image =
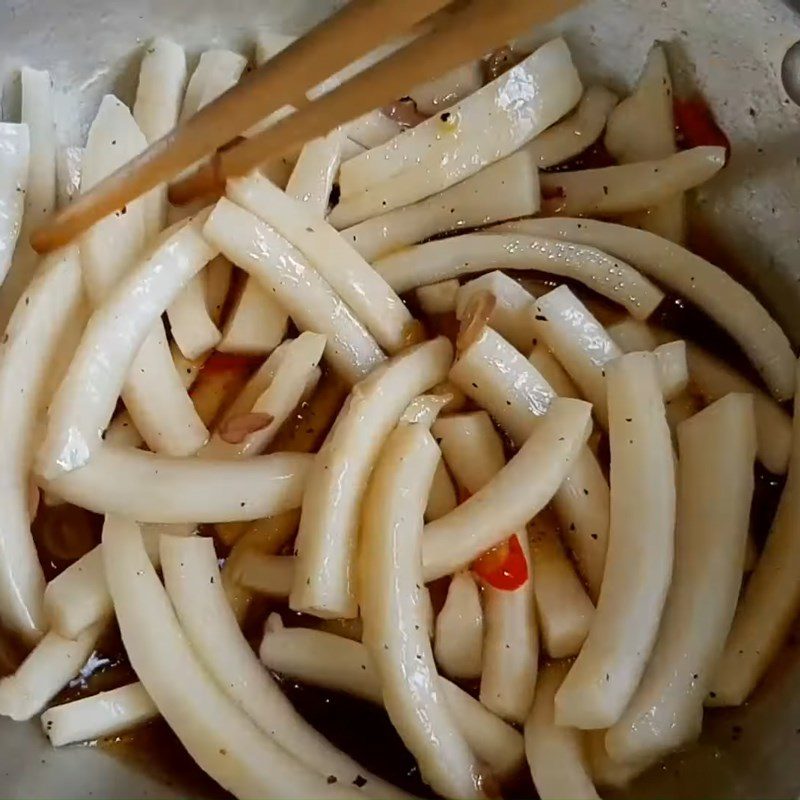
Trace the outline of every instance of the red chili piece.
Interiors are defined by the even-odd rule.
[[[677,132],[680,145],[687,149],[702,146],[720,146],[726,148],[726,157],[730,156],[730,142],[727,136],[717,123],[707,102],[700,95],[695,95],[687,99],[674,99],[674,113]]]
[[[494,588],[505,591],[513,591],[525,584],[529,576],[528,565],[517,534],[513,534],[509,539],[486,552],[475,561],[472,566],[473,572]]]

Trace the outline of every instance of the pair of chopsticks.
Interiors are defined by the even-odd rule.
[[[581,0],[474,0],[449,6],[450,0],[353,0],[252,73],[245,79],[54,216],[31,234],[31,244],[38,253],[47,253],[70,242],[95,223],[159,185],[168,182],[201,159],[214,156],[196,172],[170,186],[170,200],[178,205],[222,189],[226,179],[244,174],[373,109],[388,104],[411,89],[499,46],[533,25],[545,23],[577,4]],[[239,135],[282,106],[297,102],[307,91],[384,42],[405,32],[424,22],[430,30],[391,55],[253,137],[233,142]]]

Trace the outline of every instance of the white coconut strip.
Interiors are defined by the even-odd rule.
[[[756,437],[752,398],[743,394],[730,394],[679,426],[678,506],[673,577],[655,647],[637,691],[619,721],[606,733],[605,748],[612,759],[625,763],[655,761],[667,753],[695,740],[699,736],[703,718],[703,701],[726,642],[738,601],[751,506]]]
[[[122,733],[138,726],[158,716],[158,711],[141,683],[137,682],[53,707],[41,714],[42,729],[54,747],[83,742],[93,742]]]
[[[194,360],[213,349],[221,342],[222,335],[211,317],[208,307],[206,274],[203,272],[194,277],[170,306],[168,312],[171,332],[175,342],[186,359]],[[197,313],[198,308],[201,312]]]
[[[490,328],[485,328],[476,340],[461,352],[450,373],[450,379],[472,399],[489,412],[517,446],[521,446],[537,426],[538,418],[546,413],[555,396],[552,388],[526,359]],[[596,458],[588,448],[583,448],[572,462],[567,475],[554,497],[554,505],[561,520],[568,544],[589,587],[593,600],[598,595],[603,574],[608,535],[609,497],[608,485]]]
[[[570,116],[547,129],[526,146],[525,150],[533,159],[534,164],[542,169],[562,163],[581,153],[599,139],[605,127],[608,118],[618,101],[617,96],[605,87],[597,85],[588,87],[575,110]]]
[[[440,518],[454,509],[458,504],[458,500],[456,490],[452,480],[443,462],[440,461],[436,469],[428,498],[424,516],[426,522]]]
[[[269,387],[275,378],[278,371],[284,364],[286,354],[298,340],[293,338],[282,342],[250,377],[232,401],[227,405],[218,422],[217,430],[211,440],[218,438],[218,432],[221,427],[232,418],[246,413],[252,410],[254,405]],[[315,335],[311,333],[312,341]]]
[[[140,342],[138,355],[129,370],[123,400],[150,449],[173,455],[188,455],[197,450],[207,436],[207,432],[197,416],[172,362],[163,323],[156,317],[146,338]],[[83,235],[80,245],[87,293],[93,306],[98,308],[143,255],[146,200],[140,198],[96,224]],[[104,98],[89,132],[82,170],[81,191],[85,192],[144,149],[146,141],[127,108],[110,94]]]
[[[534,296],[517,282],[501,271],[496,270],[468,281],[460,287],[456,303],[456,315],[459,320],[463,320],[468,311],[472,299],[480,292],[490,292],[494,299],[494,306],[486,323],[495,330],[522,353],[528,352],[535,343],[535,331],[528,311],[534,301]]]
[[[341,146],[341,161],[349,160],[349,159],[361,154],[368,149],[347,136],[344,136]]]
[[[198,658],[230,700],[252,719],[259,729],[308,768],[325,776],[333,775],[337,782],[359,785],[358,776],[363,776],[365,793],[391,797],[404,796],[399,791],[361,769],[356,763],[335,748],[302,719],[253,653],[228,605],[221,581],[213,541],[207,537],[186,538],[162,536],[160,547],[165,586],[182,628]]]
[[[140,69],[136,96],[133,111],[133,116],[148,142],[152,143],[166,134],[174,127],[178,119],[183,98],[187,74],[185,53],[182,47],[171,40],[163,37],[155,37],[146,47]]]
[[[758,460],[773,474],[785,474],[789,460],[792,443],[792,420],[788,413],[775,401],[733,368],[696,345],[687,342],[686,354],[692,388],[698,391],[707,402],[713,402],[732,392],[748,393],[753,397],[758,443]]]
[[[485,582],[483,589],[486,634],[483,647],[483,668],[480,685],[480,700],[482,704],[502,718],[517,723],[523,723],[530,709],[536,684],[539,649],[537,623],[535,614],[531,564],[527,537],[523,534],[516,534],[527,565],[528,579],[515,590],[500,590]]]
[[[183,47],[168,39],[156,36],[146,47],[140,68],[135,102],[133,108],[133,116],[148,143],[152,144],[173,129],[177,123],[187,77],[186,59]],[[167,221],[167,207],[166,186],[160,186],[149,193],[145,208],[145,224],[147,232],[152,235],[163,229]]]
[[[687,347],[685,341],[674,341],[658,346],[653,352],[656,357],[660,383],[664,399],[668,401],[678,396],[686,389],[689,379],[687,356]]]
[[[540,204],[538,172],[529,155],[523,151],[512,155],[484,169],[462,182],[424,200],[379,215],[341,231],[342,236],[370,262],[398,249],[424,240],[443,232],[482,226],[503,220],[532,215],[538,212]]]
[[[299,507],[312,457],[305,454],[282,453],[241,460],[183,459],[161,456],[138,450],[105,446],[96,451],[86,466],[43,485],[67,501],[102,514],[116,514],[145,522],[184,523],[245,521],[269,516]]]
[[[454,311],[456,307],[456,299],[460,284],[456,278],[444,281],[417,288],[415,292],[417,300],[423,312],[428,315],[449,313]]]
[[[84,149],[76,146],[63,146],[58,148],[56,167],[57,189],[57,206],[64,209],[80,191],[81,171]]]
[[[82,237],[80,242],[87,292],[93,305],[98,306],[141,256],[145,238],[144,203],[140,200],[126,205],[124,213],[118,211],[91,227]],[[127,107],[113,95],[105,95],[89,130],[81,171],[81,192],[86,193],[103,179],[144,150],[147,142]]]
[[[79,673],[94,649],[105,625],[101,622],[84,631],[76,640],[66,639],[51,631],[42,638],[14,673],[0,680],[0,715],[9,717],[17,721],[28,720],[42,711],[49,701],[65,687],[67,683]]]
[[[260,658],[268,668],[298,681],[349,694],[377,704],[383,705],[380,680],[367,648],[358,641],[321,631],[299,628],[286,628],[276,624],[280,619],[274,613],[268,621],[260,649]],[[459,729],[477,756],[501,779],[512,777],[518,770],[523,760],[521,736],[516,730],[483,707],[477,700],[453,683],[439,676],[438,687]]]
[[[252,175],[246,178],[229,182],[227,193],[237,203],[264,221],[306,256],[312,266],[352,310],[381,346],[393,353],[408,345],[409,329],[413,319],[403,303],[382,277],[329,225],[303,203],[283,192],[262,176]]]
[[[576,800],[600,800],[594,786],[584,750],[582,732],[575,729],[556,725],[554,711],[554,697],[569,668],[569,663],[563,661],[549,664],[540,673],[532,709],[524,727],[526,756],[537,793],[542,800],[562,800],[567,797]]]
[[[209,314],[215,325],[219,326],[230,289],[233,276],[233,266],[224,256],[218,256],[210,262],[205,271],[206,281],[206,301]]]
[[[530,353],[528,359],[531,364],[553,389],[558,396],[580,398],[584,397],[571,378],[544,343],[539,343],[538,339]],[[531,315],[526,314],[529,320]]]
[[[247,59],[235,52],[221,49],[211,49],[202,53],[198,63],[188,82],[180,114],[180,121],[185,121],[210,102],[218,97],[237,83],[247,64]]]
[[[264,554],[249,546],[236,561],[235,566],[230,573],[231,579],[244,588],[258,594],[277,599],[285,599],[289,596],[294,578],[294,557]]]
[[[445,379],[452,357],[452,347],[443,336],[395,356],[354,387],[314,463],[304,501],[296,548],[298,559],[295,584],[290,600],[290,607],[326,618],[355,616],[357,608],[354,570],[361,501],[371,472],[383,443],[411,399]]]
[[[595,454],[587,446],[579,453],[563,483],[559,488],[553,500],[553,506],[559,518],[563,537],[577,565],[579,571],[587,587],[590,598],[596,603],[599,596],[604,574],[609,532],[610,499],[608,483]]]
[[[503,718],[519,722],[524,720],[530,706],[535,685],[538,656],[538,637],[533,605],[532,583],[529,578],[524,585],[513,591],[501,591],[489,585],[483,587],[485,610],[485,637],[483,648],[480,697],[482,704]],[[477,493],[501,471],[505,464],[502,442],[485,411],[440,419],[435,423],[434,433],[461,486],[471,494]],[[530,574],[530,553],[522,535],[516,534],[524,553]],[[437,637],[436,644],[438,653],[439,641]]]
[[[517,446],[521,446],[528,438],[536,424],[536,419],[545,415],[555,398],[555,393],[533,366],[513,347],[489,327],[484,327],[474,342],[460,352],[449,373],[449,379],[495,419],[511,438]]]
[[[457,726],[438,686],[438,678],[421,602],[422,573],[421,544],[425,504],[440,453],[428,429],[436,412],[420,419],[411,408],[386,441],[372,476],[364,504],[364,516],[359,553],[360,601],[366,646],[379,677],[384,705],[396,730],[417,761],[423,778],[436,792],[449,797],[484,798],[482,769]]]
[[[438,418],[432,427],[432,431],[446,461],[457,481],[470,494],[474,494],[487,484],[506,464],[502,441],[495,429],[488,414],[484,410]]]
[[[305,205],[309,213],[320,219],[325,215],[334,181],[342,158],[342,149],[345,135],[341,128],[337,128],[325,136],[315,139],[305,144],[302,149],[285,189],[286,194]]]
[[[68,639],[74,639],[85,629],[112,612],[111,599],[106,589],[101,550],[98,545],[76,561],[47,584],[44,595],[44,611],[51,630]]]
[[[588,634],[594,614],[594,607],[563,548],[558,532],[546,513],[537,517],[530,525],[530,554],[532,566],[532,581],[536,604],[537,618],[545,652],[552,658],[564,658],[577,655]]]
[[[800,550],[797,533],[800,522],[800,401],[795,393],[794,416],[791,453],[786,484],[764,549],[750,578],[739,606],[721,658],[710,683],[706,706],[729,706],[742,704],[758,684],[784,642],[800,607]]]
[[[605,367],[612,360],[622,355],[622,351],[611,338],[600,323],[565,284],[535,300],[535,305],[529,312],[537,339],[545,343],[579,388],[582,395],[593,404],[593,411],[599,423],[606,429],[607,423]]]
[[[493,269],[528,271],[534,270],[575,280],[623,307],[636,318],[646,319],[663,299],[663,292],[629,265],[589,246],[522,234],[493,232],[467,234],[418,245],[387,256],[375,262],[374,267],[398,293],[403,293],[418,286]],[[526,223],[506,223],[516,225]]]
[[[609,787],[617,789],[624,789],[650,765],[646,762],[641,764],[635,763],[624,764],[611,759],[605,748],[605,739],[606,731],[602,729],[584,731],[584,747],[589,764],[592,779],[597,787]]]
[[[91,317],[69,369],[50,406],[47,434],[38,455],[39,470],[44,477],[51,478],[83,466],[100,443],[100,436],[110,422],[119,395],[133,364],[134,371],[145,368],[137,354],[145,340],[155,341],[150,334],[163,311],[186,284],[215,254],[199,233],[202,220],[197,219],[165,239],[152,255],[123,280]],[[181,431],[158,443],[161,450],[174,451],[184,442],[185,432]],[[143,407],[144,399],[136,392],[137,405],[126,404],[140,432],[145,433],[135,411]],[[173,376],[178,380],[166,342],[164,348]],[[182,384],[178,383],[180,390],[191,406]],[[162,417],[170,416],[161,408]]]
[[[256,33],[255,42],[255,55],[256,65],[259,67],[275,55],[283,50],[298,37],[269,29],[261,29]]]
[[[186,383],[173,358],[163,323],[158,319],[154,327],[157,333],[151,332],[144,341],[128,373],[121,395],[123,401],[147,445],[151,450],[173,456],[185,456],[194,454],[208,438],[207,428],[188,394]]]
[[[27,231],[37,226],[54,210],[56,203],[56,135],[50,72],[23,67],[20,72],[21,82],[21,122],[28,126],[30,146],[27,191],[25,197],[25,227]]]
[[[222,336],[211,315],[207,302],[205,274],[198,274],[168,309],[168,316],[175,341],[187,358],[194,358],[218,345]],[[188,84],[179,117],[179,122],[184,122],[237,83],[248,61],[239,54],[225,50],[209,50],[202,54]],[[170,208],[170,220],[175,221],[186,215],[187,209]]]
[[[568,216],[586,215],[606,217],[649,208],[708,181],[724,166],[726,159],[725,147],[703,146],[680,152],[664,158],[604,168],[545,174],[541,178],[542,191],[545,198],[542,205],[542,214]]]
[[[76,639],[85,629],[112,615],[113,605],[107,586],[103,564],[102,545],[97,545],[60,573],[47,584],[44,595],[44,611],[51,630],[68,639]],[[195,531],[194,526],[164,525],[152,525],[144,527],[143,536],[148,555],[155,566],[159,565],[158,539],[162,531],[175,535],[192,535]],[[113,518],[108,518],[107,523],[113,525]]]
[[[366,114],[347,124],[346,128],[348,136],[367,150],[380,146],[397,136],[403,130],[399,123],[384,114],[379,109]]]
[[[22,223],[29,170],[30,136],[27,125],[12,123],[0,123],[0,191],[0,285],[9,271]]]
[[[232,702],[203,666],[187,640],[168,598],[147,556],[136,524],[119,519],[116,524],[106,526],[103,538],[104,559],[108,582],[124,645],[136,673],[156,706],[198,765],[223,787],[238,797],[266,796],[295,797],[353,797],[357,792],[330,785],[317,773],[306,767],[260,730],[240,708]]]
[[[618,358],[607,367],[609,430],[611,453],[611,507],[608,551],[601,591],[590,633],[579,655],[556,696],[556,719],[559,724],[591,729],[611,726],[619,719],[636,690],[654,645],[672,571],[675,512],[675,479],[672,446],[659,384],[655,355],[648,353],[632,353]]]
[[[251,355],[264,355],[270,353],[285,337],[288,325],[288,314],[273,298],[273,294],[254,277],[248,277],[233,307],[223,330],[222,338],[218,345],[218,349],[223,352]]]
[[[419,200],[461,181],[516,150],[560,118],[578,102],[583,89],[563,39],[556,39],[543,46],[516,66],[445,112],[403,132],[395,139],[342,165],[340,177],[342,200],[331,214],[332,223],[339,227],[349,226],[369,217]],[[492,118],[493,124],[487,128],[487,118]]]
[[[659,343],[658,338],[655,334],[654,329],[644,322],[633,318],[626,318],[605,328],[608,334],[624,352],[651,351],[655,350]]]
[[[454,678],[473,680],[481,676],[484,618],[478,586],[470,572],[460,572],[455,575],[449,585],[445,603],[436,618],[434,640],[434,653],[437,665],[444,674]]]
[[[375,341],[325,279],[311,267],[302,254],[257,217],[223,198],[217,204],[204,229],[204,235],[224,252],[231,261],[252,274],[273,297],[288,311],[298,328],[324,334],[328,337],[326,356],[335,370],[347,381],[354,383],[371,372],[385,357]]]
[[[480,61],[472,61],[454,68],[441,76],[414,88],[409,93],[415,102],[419,112],[426,115],[431,115],[443,110],[480,89],[483,83]]]
[[[259,396],[251,407],[240,412],[226,413],[226,419],[198,455],[211,458],[238,458],[251,456],[264,451],[309,390],[315,386],[320,374],[317,367],[327,341],[323,335],[306,332],[288,344],[283,351],[283,357],[265,391]],[[251,415],[263,415],[263,423],[258,428],[259,422]],[[250,429],[248,423],[250,419],[254,420],[255,430]]]
[[[650,51],[634,92],[619,103],[609,119],[604,141],[606,147],[617,160],[628,163],[666,157],[676,152],[673,112],[672,85],[664,47],[659,43],[655,43]]]
[[[621,164],[666,157],[676,152],[673,87],[665,53],[662,45],[656,42],[651,49],[635,90],[632,94],[621,102],[609,117],[605,141],[606,148]],[[682,244],[685,235],[685,205],[682,193],[635,217],[627,222]]]
[[[427,525],[424,538],[423,561],[426,581],[449,574],[468,564],[482,553],[504,540],[510,531],[519,530],[551,500],[588,437],[590,425],[590,406],[582,401],[567,399],[555,399],[548,412],[516,455],[488,484],[449,514]]]
[[[733,337],[756,368],[777,399],[784,400],[793,396],[795,359],[786,335],[751,293],[722,270],[678,245],[648,232],[620,225],[585,219],[541,219],[507,224],[509,228],[532,236],[547,236],[566,241],[590,244],[629,262],[664,286],[684,296],[706,313]]]
[[[0,347],[0,416],[7,426],[4,445],[0,453],[0,505],[3,509],[0,524],[0,618],[5,626],[29,643],[37,640],[45,630],[41,604],[44,587],[44,578],[30,530],[31,517],[28,502],[28,482],[36,444],[40,412],[49,402],[50,374],[59,353],[65,348],[64,334],[73,316],[79,316],[83,300],[80,262],[76,248],[66,248],[47,258],[15,309]]]
[[[607,329],[606,334],[622,352],[651,351],[656,355],[660,383],[665,400],[669,401],[679,396],[685,391],[689,381],[689,371],[687,357],[687,344],[681,340],[672,341],[659,345],[656,333],[645,324],[633,319],[627,319]]]

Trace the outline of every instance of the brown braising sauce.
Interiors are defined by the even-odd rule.
[[[366,768],[421,798],[434,796],[421,779],[415,761],[406,750],[382,709],[342,694],[303,685],[275,676],[283,691],[307,721]],[[159,719],[101,744],[108,752],[130,761],[191,796],[220,797],[226,794],[195,765],[165,722]],[[32,529],[48,581],[99,541],[102,517],[69,505],[49,506],[42,502]],[[320,445],[346,395],[346,388],[330,374],[325,374],[312,400],[304,404],[277,435],[270,450],[315,451]],[[705,347],[759,383],[759,378],[727,334],[685,300],[669,295],[653,316],[653,322]],[[81,674],[57,697],[56,702],[64,702],[120,686],[135,680],[115,624],[107,633]],[[763,546],[784,482],[757,465],[755,493],[751,515],[751,527],[758,549]],[[283,604],[254,603],[245,626],[245,635],[257,649],[267,611],[279,610],[287,625],[314,623],[289,611]],[[734,266],[722,247],[706,230],[696,225],[691,229],[690,248],[724,268]],[[625,316],[619,308],[589,292],[583,286],[566,281],[605,325]],[[553,171],[602,167],[615,163],[601,142]],[[12,671],[25,654],[8,636],[0,637],[0,668],[4,675]],[[428,335],[444,334],[454,341],[459,327],[453,314],[426,318],[425,325]],[[678,117],[696,123],[682,138],[692,139],[712,129],[694,105]],[[506,797],[531,798],[536,794],[526,769],[515,785],[505,787]],[[565,281],[536,273],[527,275],[520,281],[540,293]],[[448,580],[444,578],[431,588],[434,604],[438,609],[443,602]],[[413,292],[405,298],[414,313],[420,316]],[[224,544],[217,543],[220,556],[226,556]],[[463,686],[476,694],[476,684]]]

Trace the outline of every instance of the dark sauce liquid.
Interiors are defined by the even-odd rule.
[[[372,772],[419,797],[435,797],[421,779],[418,768],[391,725],[383,709],[339,693],[302,685],[275,675],[279,685],[304,718],[332,742]],[[219,797],[227,794],[197,767],[163,720],[159,719],[100,744],[111,753],[138,766],[190,796]],[[68,505],[49,507],[41,503],[33,530],[47,579],[51,579],[100,540],[101,517]],[[699,344],[727,361],[760,386],[761,380],[728,335],[687,301],[668,295],[653,317],[653,322]],[[347,389],[331,375],[324,376],[311,403],[304,404],[277,435],[270,450],[316,451],[326,435],[345,396]],[[136,678],[126,658],[117,627],[112,626],[79,676],[56,698],[56,702],[65,702],[130,683]],[[755,490],[751,514],[751,529],[758,550],[763,547],[785,480],[755,466]],[[256,649],[267,611],[279,610],[288,625],[303,623],[303,619],[284,608],[264,601],[253,604],[244,631]],[[706,230],[695,227],[690,234],[690,248],[722,267],[734,266],[722,247]],[[624,317],[620,308],[588,292],[582,285],[569,284],[606,326]],[[615,162],[600,143],[552,171],[609,166]],[[0,638],[0,669],[5,674],[14,670],[25,654],[8,635]],[[424,320],[428,335],[444,334],[454,341],[459,327],[452,313]],[[537,796],[526,768],[515,781],[504,787],[504,797],[529,798]],[[528,274],[520,281],[540,293],[564,282],[546,274]],[[447,578],[430,586],[435,609],[441,607],[446,592]],[[405,298],[415,315],[419,312],[413,293]],[[221,557],[226,555],[224,544],[217,543]],[[477,686],[463,685],[466,690],[476,693]]]

